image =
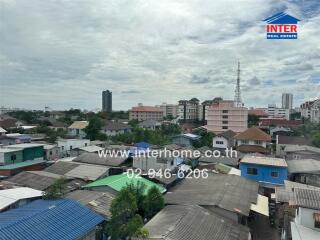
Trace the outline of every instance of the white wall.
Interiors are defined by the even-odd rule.
[[[297,216],[296,217],[296,221],[301,225],[305,227],[307,227],[317,231],[320,231],[320,228],[315,228],[314,225],[314,220],[313,213],[320,213],[320,210],[317,210],[305,208],[299,207]]]
[[[224,148],[224,149],[228,148],[229,144],[228,140],[221,136],[217,136],[213,138],[213,148]],[[222,142],[222,144],[218,144],[217,141],[220,142]]]

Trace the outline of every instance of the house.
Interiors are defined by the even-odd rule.
[[[268,145],[271,141],[271,136],[266,133],[258,128],[254,126],[234,136],[234,138],[236,142],[237,150],[244,153],[267,153],[269,152]]]
[[[288,166],[285,160],[280,158],[265,157],[259,156],[250,155],[246,155],[241,159],[240,164],[241,176],[254,181],[259,182],[263,186],[271,187],[275,185],[283,185],[285,180],[287,179],[287,171]]]
[[[195,240],[193,239],[201,240],[205,240],[209,239],[214,240],[228,239],[237,240],[246,240],[251,239],[249,228],[223,217],[204,208],[196,205],[189,205],[185,206],[179,205],[168,205],[155,215],[144,227],[149,233],[148,237],[145,239],[164,240],[174,239]]]
[[[84,189],[88,189],[100,191],[107,191],[112,193],[115,194],[125,187],[129,184],[137,185],[141,183],[145,185],[145,194],[147,193],[149,189],[156,186],[161,193],[165,193],[167,191],[164,187],[138,175],[134,174],[133,173],[131,177],[129,173],[122,173],[124,174],[120,174],[111,176],[95,181],[84,186],[83,187]]]
[[[190,133],[186,133],[184,134],[180,134],[172,137],[171,139],[171,143],[174,144],[182,145],[187,146],[191,146],[196,142],[200,140],[201,136],[194,134]]]
[[[136,120],[140,121],[149,120],[163,120],[163,112],[161,108],[160,107],[144,106],[141,104],[137,105],[139,106],[133,107],[129,111],[129,120]]]
[[[314,123],[319,123],[320,121],[320,99],[315,99],[317,100],[310,101],[303,103],[300,107],[301,116],[306,119],[310,119],[309,120]]]
[[[0,165],[6,165],[15,163],[19,162],[23,162],[23,154],[22,149],[18,149],[4,148],[0,148]]]
[[[9,133],[11,134],[6,134],[6,136],[11,138],[15,139],[15,142],[16,144],[21,143],[30,143],[32,139],[33,138],[29,135],[27,134],[13,133]]]
[[[15,144],[17,143],[16,139],[12,137],[10,137],[6,135],[0,135],[0,146],[5,146]]]
[[[104,126],[102,128],[101,133],[105,134],[108,136],[115,136],[121,134],[130,133],[132,129],[132,128],[130,125],[122,123],[123,122],[113,121],[106,121]]]
[[[161,122],[154,120],[149,119],[144,121],[143,121],[138,124],[139,127],[144,129],[155,130],[160,128],[161,126]]]
[[[72,152],[72,150],[77,149],[81,149],[79,148],[85,147],[90,145],[90,140],[88,139],[58,139],[57,141],[57,145],[59,149],[60,155],[60,157],[64,157],[71,156]]]
[[[303,121],[301,120],[291,120],[276,118],[260,118],[259,125],[261,127],[275,127],[273,126],[280,127],[285,127],[294,128],[299,126],[303,124]]]
[[[235,175],[218,174],[208,173],[208,178],[186,178],[177,184],[164,196],[166,204],[173,205],[198,205],[203,207],[210,211],[235,222],[242,223],[246,223],[251,210],[251,204],[257,204],[258,196],[258,190],[259,186],[257,182],[250,181],[242,177]]]
[[[71,192],[66,195],[66,198],[72,199],[87,207],[94,211],[98,214],[102,215],[105,219],[105,220],[109,220],[111,217],[111,213],[110,211],[112,202],[115,197],[116,196],[108,192],[95,191],[83,190],[77,190],[72,192]]]
[[[6,130],[1,127],[0,128],[0,136],[4,136],[7,132]]]
[[[32,143],[24,143],[20,144],[17,144],[6,146],[7,149],[22,150],[22,155],[23,161],[32,160],[43,160],[44,158],[44,144]]]
[[[78,179],[71,178],[67,178],[62,175],[52,173],[44,171],[23,171],[14,176],[11,177],[5,180],[8,182],[16,185],[21,186],[32,188],[38,190],[44,191],[46,190],[59,179],[64,178],[66,181],[66,187],[65,189],[66,193],[73,191],[80,188],[81,186],[85,184],[85,181]]]
[[[25,171],[37,171],[41,170],[46,167],[46,162],[43,160],[26,160],[28,161],[19,162],[0,166],[0,176],[12,176],[20,172]]]
[[[49,126],[47,126],[55,131],[67,130],[67,126],[68,127],[66,123],[60,121],[54,120],[50,121],[51,125]]]
[[[45,151],[44,159],[48,161],[52,161],[56,160],[60,158],[60,154],[59,147],[57,145],[53,144],[47,144],[45,145],[44,146],[44,153]]]
[[[73,162],[84,163],[98,165],[114,167],[118,167],[122,165],[128,160],[128,156],[119,156],[103,155],[99,156],[99,154],[93,153],[83,153],[75,158],[74,160],[73,158]]]
[[[229,131],[226,131],[216,135],[217,136],[213,137],[213,148],[218,149],[228,149],[233,147],[234,145],[234,141],[233,137],[237,134],[231,130],[227,130]]]
[[[278,136],[289,136],[293,134],[293,130],[292,132],[291,128],[281,127],[272,127],[274,128],[270,128],[270,135],[274,138],[276,138]]]
[[[74,121],[68,128],[68,134],[69,136],[78,138],[82,139],[86,137],[86,134],[84,130],[88,125],[89,124],[88,121]]]
[[[16,188],[1,190],[0,191],[0,212],[6,211],[6,210],[14,208],[20,207],[32,201],[37,199],[42,198],[44,192],[30,188],[24,187],[18,187]]]
[[[311,159],[320,160],[320,148],[304,145],[287,145],[282,149],[281,150],[283,155],[285,156],[286,160],[292,160],[307,159]]]
[[[30,203],[19,208],[13,209],[0,214],[0,239],[5,240],[10,240],[15,239],[19,240],[30,239],[36,240],[51,239],[61,239],[72,240],[77,239],[81,240],[90,239],[95,239],[96,231],[97,226],[104,221],[104,218],[98,214],[76,202],[70,199],[62,199],[60,200],[37,200]]]
[[[310,185],[318,187],[320,187],[320,161],[312,159],[301,159],[297,160],[289,160],[288,163],[288,168],[289,176],[291,180],[296,182]]]
[[[289,136],[277,135],[276,138],[276,155],[279,156],[283,157],[286,155],[285,150],[286,147],[289,146],[295,146],[300,147],[298,146],[305,145],[312,146],[312,141],[309,139],[305,137],[297,136]]]

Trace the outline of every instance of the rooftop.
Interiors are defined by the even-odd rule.
[[[279,135],[278,138],[278,144],[282,144],[299,145],[310,145],[311,147],[311,140],[304,137],[296,136],[285,136]]]
[[[116,156],[111,156],[109,155],[105,157],[100,157],[98,154],[94,153],[84,153],[72,160],[75,162],[85,163],[92,164],[108,166],[119,166],[125,162],[127,158],[126,157]]]
[[[30,143],[20,143],[22,144],[17,144],[5,146],[8,148],[19,148],[23,149],[28,148],[38,147],[42,147],[46,144]]]
[[[20,240],[31,239],[36,240],[40,240],[44,239],[51,240],[63,239],[68,240],[79,239],[83,237],[97,225],[104,220],[101,216],[93,212],[89,209],[74,201],[69,199],[64,199],[60,200],[37,200],[19,208],[13,209],[0,214],[0,238],[3,240],[9,240],[13,239]]]
[[[320,191],[312,189],[308,189],[296,188],[294,190],[294,195],[295,205],[302,207],[320,210]]]
[[[167,240],[205,240],[209,239],[216,240],[247,240],[249,235],[249,228],[221,217],[199,206],[194,205],[190,206],[170,205],[163,209],[148,222],[145,226],[149,233],[148,239]]]
[[[260,129],[254,126],[250,128],[241,133],[237,134],[234,138],[234,139],[241,140],[255,140],[266,141],[270,142],[271,140],[271,136],[266,133]]]
[[[16,163],[0,166],[0,170],[12,170],[21,168],[34,165],[45,163],[45,161],[43,160],[29,160],[27,161]]]
[[[217,135],[218,136],[224,137],[225,139],[230,140],[236,135],[237,135],[234,131],[230,130],[223,132]]]
[[[252,164],[269,166],[280,167],[288,167],[287,163],[286,163],[285,159],[280,158],[266,157],[259,156],[245,155],[240,162],[241,163],[247,163]]]
[[[72,129],[83,129],[87,127],[89,123],[87,122],[89,121],[76,121],[74,122],[67,128]]]
[[[162,108],[150,106],[138,106],[136,107],[132,107],[132,109],[128,111],[141,112],[164,112],[160,109]]]
[[[161,193],[163,193],[167,190],[165,188],[158,184],[154,183],[153,182],[142,177],[137,175],[132,176],[134,177],[129,177],[127,173],[122,173],[124,174],[115,175],[104,178],[91,183],[84,186],[82,187],[85,188],[100,187],[107,186],[115,190],[115,191],[119,191],[123,188],[129,184],[133,184],[137,186],[138,182],[143,183],[146,187],[145,192],[146,192],[152,187],[157,187]]]
[[[258,192],[259,184],[236,175],[214,174],[209,173],[208,178],[190,179],[185,179],[172,188],[164,197],[167,204],[196,205],[214,207],[218,207],[230,211],[239,213],[248,217],[250,211],[251,203],[257,203]]]
[[[122,130],[132,128],[130,125],[122,123],[123,122],[113,121],[106,121],[104,126],[103,127],[104,130]]]
[[[98,146],[92,145],[90,146],[86,146],[78,149],[85,151],[86,152],[95,153],[93,152],[98,152],[104,150],[104,148]]]
[[[82,164],[80,164],[71,170],[66,173],[65,176],[69,177],[80,178],[80,179],[94,181],[101,177],[106,175],[108,173],[109,167],[98,165]]]
[[[316,173],[320,174],[320,161],[319,161],[312,159],[303,159],[299,160],[292,160],[288,161],[288,169],[289,173],[293,174],[294,173]]]

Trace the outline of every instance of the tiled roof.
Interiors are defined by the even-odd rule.
[[[211,212],[199,206],[194,205],[190,206],[170,205],[163,209],[148,222],[145,226],[149,233],[147,239],[168,240],[205,240],[209,239],[214,240],[247,240],[249,235],[249,228],[240,224],[233,222]]]
[[[114,131],[118,130],[131,129],[132,127],[130,125],[122,123],[123,122],[113,121],[106,121],[104,126],[103,127],[104,130],[114,130]]]
[[[47,240],[73,240],[82,238],[104,220],[101,216],[95,213],[89,209],[74,201],[69,199],[63,199],[61,200],[55,200],[51,201],[47,200],[37,200],[22,207],[4,212],[0,214],[0,239],[5,240],[23,240],[27,239],[40,240],[46,239]]]
[[[76,121],[72,123],[68,128],[73,129],[83,129],[87,127],[89,123],[86,121]]]
[[[164,112],[160,109],[162,108],[150,106],[138,106],[136,107],[131,107],[133,108],[129,111],[136,112]]]
[[[260,165],[272,166],[281,167],[286,167],[288,166],[285,160],[286,159],[279,158],[267,157],[255,156],[249,155],[245,155],[240,162],[241,163],[246,163]]]
[[[320,209],[320,191],[316,190],[308,189],[295,188],[294,191],[294,197],[295,205],[302,207],[316,209]]]
[[[208,178],[203,178],[195,179],[197,178],[185,179],[172,188],[164,197],[167,204],[194,205],[199,205],[213,208],[218,207],[230,211],[239,213],[248,217],[250,211],[251,203],[256,203],[257,201],[259,184],[255,182],[251,181],[239,176],[234,175],[214,174],[209,173]]]
[[[150,188],[154,186],[158,188],[161,193],[165,193],[166,189],[160,185],[157,184],[140,176],[136,175],[132,176],[134,177],[129,177],[127,173],[122,173],[124,174],[115,175],[104,178],[83,186],[85,188],[99,187],[104,186],[108,186],[113,189],[117,191],[119,191],[123,188],[128,184],[132,184],[137,185],[139,181],[140,182],[143,183],[146,187],[145,191],[147,192]]]
[[[241,133],[237,134],[234,138],[234,139],[241,140],[254,140],[267,141],[271,141],[271,136],[266,133],[258,128],[253,126],[253,127],[250,128]]]

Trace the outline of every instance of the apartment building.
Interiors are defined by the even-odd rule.
[[[304,118],[308,119],[312,122],[315,123],[319,123],[320,121],[320,99],[316,99],[318,100],[309,101],[305,102],[306,103],[301,104],[300,108],[301,116]]]
[[[293,94],[289,93],[283,93],[282,96],[282,108],[286,109],[290,109],[290,111],[293,107]]]
[[[178,109],[178,115],[181,120],[185,122],[191,122],[197,120],[198,120],[199,114],[199,101],[197,98],[193,98],[189,100],[180,100],[179,102]]]
[[[217,134],[224,132],[228,130],[231,130],[237,133],[243,132],[247,129],[248,111],[247,107],[237,107],[234,105],[234,101],[228,100],[224,100],[226,101],[221,101],[210,106],[208,110],[208,117],[206,126],[207,130],[213,132]]]
[[[179,108],[178,105],[174,104],[161,103],[163,104],[160,105],[155,107],[160,107],[163,112],[163,116],[165,117],[169,117],[170,116],[174,118],[176,118],[178,116],[178,112]]]
[[[280,108],[277,107],[276,104],[269,104],[268,107],[267,111],[268,115],[268,118],[281,118],[289,120],[290,118],[290,109]]]
[[[129,110],[129,120],[136,120],[140,121],[149,120],[163,120],[163,112],[161,108],[159,107],[148,106],[144,106],[141,104],[137,105],[139,106],[134,107],[133,106],[131,110]]]

